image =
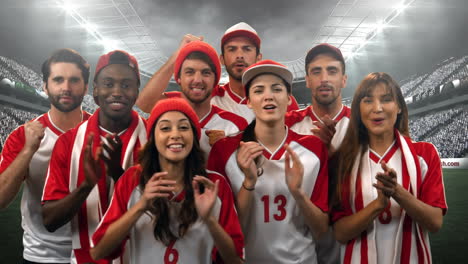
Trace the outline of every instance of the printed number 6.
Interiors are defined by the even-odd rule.
[[[176,264],[178,261],[179,255],[177,250],[173,248],[174,244],[175,244],[176,240],[175,240],[171,242],[167,248],[164,257],[164,263],[167,264]]]

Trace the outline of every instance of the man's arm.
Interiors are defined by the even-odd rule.
[[[167,61],[151,78],[140,92],[136,104],[140,109],[149,114],[156,102],[163,98],[163,94],[173,74],[174,67],[175,61],[181,48],[190,42],[199,40],[203,42],[203,37],[198,37],[190,34],[186,34],[183,38],[180,44],[178,49],[171,55]]]
[[[89,194],[99,180],[101,174],[99,161],[99,157],[102,151],[101,146],[97,150],[93,158],[92,151],[92,144],[94,135],[91,134],[88,138],[83,160],[86,179],[82,182],[80,186],[74,190],[64,198],[56,200],[51,200],[45,201],[42,207],[43,222],[46,228],[49,232],[53,232],[70,221],[79,210],[81,206],[86,200]]]
[[[19,191],[23,180],[27,177],[29,165],[33,156],[39,147],[41,141],[44,136],[44,127],[38,120],[24,124],[24,134],[25,142],[23,147],[11,164],[0,174],[0,209],[6,208],[14,199],[16,195]],[[8,140],[2,155],[2,162],[7,162],[3,160],[3,155],[11,155],[12,153],[5,153],[13,150],[10,150],[10,143]],[[18,130],[13,133],[20,133]],[[11,144],[18,144],[16,141]],[[9,140],[13,140],[9,136]],[[13,149],[16,146],[11,146]]]

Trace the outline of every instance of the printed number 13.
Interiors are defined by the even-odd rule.
[[[277,221],[281,221],[285,219],[286,217],[286,211],[285,207],[287,203],[287,198],[283,195],[278,195],[274,198],[273,202],[277,205],[277,213],[273,214],[273,218]],[[264,205],[264,222],[270,222],[270,199],[269,195],[265,195],[260,199],[263,201]]]

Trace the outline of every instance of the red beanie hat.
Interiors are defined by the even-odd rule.
[[[218,55],[216,51],[212,46],[205,42],[201,41],[194,41],[185,45],[179,52],[175,62],[174,69],[174,78],[176,82],[179,77],[179,73],[182,65],[188,55],[193,52],[198,51],[206,54],[211,60],[215,66],[216,71],[215,74],[215,86],[218,84],[221,76],[221,66]]]
[[[195,125],[195,129],[197,132],[197,137],[200,141],[201,133],[201,129],[198,117],[192,107],[187,103],[185,99],[179,98],[170,98],[168,99],[163,99],[157,102],[153,108],[149,117],[147,121],[147,136],[149,139],[151,131],[155,125],[160,116],[167,112],[172,111],[177,111],[182,113],[186,115],[191,121]]]

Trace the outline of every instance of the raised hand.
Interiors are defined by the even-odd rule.
[[[208,219],[211,215],[211,211],[216,201],[219,188],[219,179],[214,183],[206,177],[196,175],[193,179],[192,184],[194,190],[195,206],[198,214],[204,221]],[[200,187],[202,183],[204,186],[204,192],[201,194]]]
[[[30,151],[35,152],[36,152],[40,145],[41,141],[43,138],[45,134],[45,127],[38,121],[31,121],[33,122],[29,122],[24,125],[25,135],[25,143],[24,148]]]
[[[311,129],[311,131],[314,135],[319,137],[326,146],[329,147],[331,143],[331,141],[333,137],[336,132],[336,128],[335,127],[337,122],[331,119],[328,115],[325,115],[321,118],[322,122],[318,121],[314,121],[313,123],[315,127]]]
[[[121,165],[121,161],[122,143],[121,139],[115,134],[113,138],[111,135],[106,135],[106,140],[108,144],[101,144],[102,148],[106,151],[108,155],[105,155],[104,152],[101,152],[99,157],[104,161],[106,169],[106,174],[112,177],[116,182],[124,171]]]
[[[203,41],[203,36],[197,36],[190,34],[185,34],[180,43],[179,48],[180,49],[186,45],[187,44],[194,41]]]
[[[102,147],[98,147],[93,155],[92,151],[92,147],[94,136],[91,132],[87,139],[83,158],[83,162],[85,177],[85,182],[88,186],[92,188],[99,180],[101,176],[101,168],[99,158],[102,154]]]
[[[240,141],[240,146],[238,150],[237,157],[236,157],[238,165],[244,174],[245,176],[245,183],[247,188],[254,188],[256,182],[259,175],[257,174],[258,170],[257,166],[255,162],[256,159],[261,156],[264,149],[259,143],[251,141],[247,142]]]
[[[140,199],[143,202],[145,209],[148,209],[152,203],[153,200],[157,198],[167,198],[173,195],[175,189],[176,181],[170,180],[165,179],[168,173],[166,172],[159,172],[154,174],[146,184],[142,195]]]
[[[284,147],[286,149],[285,158],[285,179],[289,190],[293,196],[302,193],[301,185],[302,186],[304,170],[303,165],[297,154],[294,152],[288,144],[285,144]]]

